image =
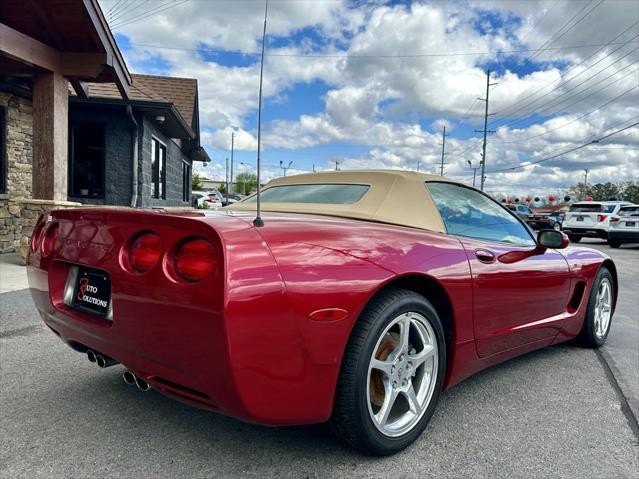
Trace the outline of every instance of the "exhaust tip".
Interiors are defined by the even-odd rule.
[[[136,384],[136,377],[131,371],[127,370],[123,373],[123,379],[127,385],[132,385]]]
[[[150,390],[151,386],[144,380],[143,379],[136,376],[135,378],[135,382],[137,386],[140,390],[145,392]]]
[[[95,363],[96,361],[96,355],[94,351],[89,349],[86,353],[87,355],[88,360],[92,363]]]

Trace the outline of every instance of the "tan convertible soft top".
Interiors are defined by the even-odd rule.
[[[409,171],[387,170],[353,170],[303,174],[274,179],[264,186],[263,191],[274,186],[310,184],[351,184],[370,185],[369,189],[360,200],[352,204],[329,204],[307,203],[262,202],[262,210],[272,212],[303,213],[334,216],[367,220],[400,225],[440,232],[446,232],[438,211],[425,186],[425,182],[432,181],[456,183],[460,182],[443,177]],[[257,203],[242,201],[226,207],[225,210],[255,211]]]

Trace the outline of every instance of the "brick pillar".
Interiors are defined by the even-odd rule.
[[[34,79],[33,96],[33,198],[60,201],[67,201],[68,151],[68,86],[67,81],[61,74],[48,72],[36,75]]]

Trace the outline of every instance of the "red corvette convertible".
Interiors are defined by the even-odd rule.
[[[67,344],[104,368],[119,363],[125,366],[124,380],[145,390],[152,388],[185,403],[261,424],[285,425],[329,422],[338,435],[353,447],[375,454],[391,454],[411,444],[425,428],[443,391],[479,370],[524,353],[574,338],[589,347],[601,347],[608,334],[618,292],[616,268],[610,258],[592,249],[571,247],[562,232],[547,229],[535,235],[519,218],[485,194],[452,180],[412,172],[356,171],[299,175],[271,181],[261,193],[263,227],[254,226],[256,199],[252,197],[218,212],[179,212],[101,208],[59,210],[40,218],[33,235],[28,270],[31,293],[44,322]]]

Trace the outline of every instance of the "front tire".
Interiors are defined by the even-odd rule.
[[[390,455],[405,448],[417,439],[426,427],[434,411],[442,388],[446,366],[446,345],[442,325],[436,310],[426,299],[414,292],[400,289],[389,289],[379,294],[365,309],[355,325],[344,354],[331,421],[332,428],[339,438],[352,447],[366,453],[378,455]]]
[[[621,242],[617,240],[609,239],[608,238],[608,243],[611,248],[619,248],[621,244]]]
[[[570,242],[577,243],[580,241],[581,241],[582,237],[581,236],[569,234],[569,238]]]
[[[595,279],[590,293],[585,317],[583,326],[579,336],[579,340],[584,347],[595,348],[600,348],[605,342],[609,333],[612,321],[613,307],[615,299],[614,283],[612,275],[606,267],[601,267]]]

